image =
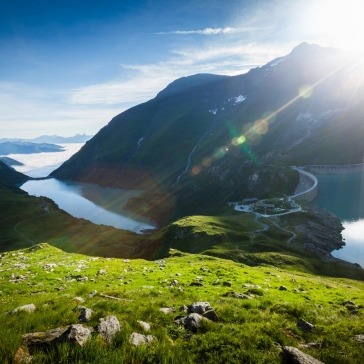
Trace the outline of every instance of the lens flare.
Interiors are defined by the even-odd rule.
[[[299,93],[300,97],[305,98],[305,99],[311,97],[313,92],[313,87],[310,85],[302,85],[299,89]]]
[[[257,120],[254,124],[253,129],[256,134],[262,135],[267,133],[269,126],[268,127],[268,122],[264,119],[259,119],[261,120]]]

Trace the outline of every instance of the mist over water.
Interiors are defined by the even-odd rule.
[[[79,150],[80,150],[84,143],[70,143],[66,144],[60,144],[65,150],[61,152],[38,153],[28,154],[11,154],[7,156],[22,163],[22,166],[13,166],[17,171],[27,175],[31,177],[39,178],[40,177],[46,177]]]

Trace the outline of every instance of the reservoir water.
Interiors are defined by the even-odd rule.
[[[364,168],[362,172],[336,173],[314,173],[318,180],[318,194],[314,202],[332,212],[339,217],[342,221],[345,229],[342,233],[346,246],[339,250],[334,251],[332,255],[336,257],[353,263],[357,263],[364,267]]]
[[[29,181],[22,185],[21,189],[29,193],[30,195],[47,197],[51,199],[62,209],[75,217],[83,218],[97,224],[107,225],[122,229],[133,231],[140,234],[145,229],[151,229],[156,228],[150,222],[141,218],[137,220],[128,216],[125,210],[125,204],[130,198],[140,194],[141,191],[104,188],[94,185],[88,184],[65,182],[52,178],[50,179]]]

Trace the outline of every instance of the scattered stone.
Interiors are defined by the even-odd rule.
[[[137,322],[142,329],[146,332],[149,332],[151,327],[150,324],[149,324],[146,322],[138,320]]]
[[[100,269],[97,273],[97,275],[105,275],[107,273],[105,269]]]
[[[182,274],[180,273],[176,273],[176,276],[182,276]]]
[[[205,267],[201,267],[200,270],[204,272],[207,272],[209,270]]]
[[[146,345],[150,344],[151,343],[156,340],[156,337],[152,335],[145,335],[134,332],[130,335],[129,339],[129,343],[135,346]]]
[[[81,303],[85,302],[83,301],[85,300],[81,297],[74,297],[73,300],[80,304]]]
[[[199,282],[194,282],[190,283],[190,286],[195,286],[199,287],[203,286],[203,283]]]
[[[210,310],[205,312],[204,312],[202,316],[203,316],[203,317],[215,322],[219,320],[218,316],[214,310]]]
[[[48,263],[44,265],[43,268],[44,269],[49,270],[53,270],[53,268],[57,267],[57,264],[53,263]]]
[[[120,331],[121,327],[119,322],[116,316],[106,316],[105,318],[101,318],[99,319],[99,323],[96,329],[107,342],[111,342],[116,333]]]
[[[192,303],[189,307],[188,305],[188,312],[191,313],[195,313],[202,314],[207,311],[212,310],[212,308],[208,302],[194,302],[196,303]]]
[[[221,284],[225,287],[231,287],[232,285],[233,284],[229,281],[225,281]]]
[[[123,262],[125,263],[129,263],[131,261],[128,259],[124,259]]]
[[[289,346],[285,346],[281,349],[283,349],[283,353],[287,362],[287,363],[300,364],[325,364],[309,355],[304,353],[298,349],[294,347]]]
[[[93,290],[93,292],[92,290],[88,296],[88,298],[92,298],[97,294],[97,290]]]
[[[93,311],[91,309],[84,307],[79,307],[80,314],[78,318],[79,321],[82,322],[88,322],[91,318]]]
[[[280,292],[281,291],[287,291],[287,287],[286,287],[282,285],[279,287]]]
[[[78,324],[62,327],[43,332],[29,333],[22,336],[21,344],[14,357],[14,364],[29,363],[32,359],[32,355],[33,353],[42,349],[49,349],[50,346],[66,341],[77,344],[81,346],[86,342],[94,329]]]
[[[81,346],[85,345],[84,344],[88,339],[93,331],[93,329],[88,327],[86,327],[80,324],[74,324],[69,326],[67,330],[63,334],[61,339],[66,339],[71,342],[73,342]]]
[[[315,327],[314,325],[301,318],[300,318],[297,323],[297,327],[303,331],[312,331]]]
[[[10,278],[9,282],[14,283],[19,283],[24,281],[28,279],[29,278],[25,275],[15,275],[14,272],[11,276],[11,280]]]
[[[179,307],[179,311],[182,312],[183,312],[187,313],[188,311],[188,307],[185,305],[183,305]]]
[[[31,313],[35,311],[36,307],[32,302],[31,304],[29,304],[18,307],[11,311],[11,313],[22,312],[24,312]]]
[[[304,344],[300,344],[298,345],[302,348],[321,348],[321,344],[316,342],[310,342],[308,343]]]
[[[354,340],[364,344],[364,334],[358,334],[360,335],[356,335],[352,337],[352,340]]]
[[[185,329],[193,332],[197,332],[197,330],[201,327],[203,318],[200,314],[196,313],[191,313],[183,320]]]
[[[180,282],[176,279],[173,279],[170,284],[170,286],[177,286],[179,283]]]
[[[164,308],[160,308],[160,312],[161,310],[164,314],[168,314],[176,311],[174,307],[162,307]]]

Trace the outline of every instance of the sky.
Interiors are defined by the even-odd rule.
[[[32,138],[43,134],[69,136],[79,133],[95,134],[115,116],[126,109],[155,97],[157,93],[177,78],[198,73],[209,73],[229,75],[243,74],[253,67],[260,66],[277,57],[286,55],[298,44],[305,41],[325,46],[354,49],[363,43],[364,27],[361,17],[361,0],[141,0],[0,0],[0,138]]]

